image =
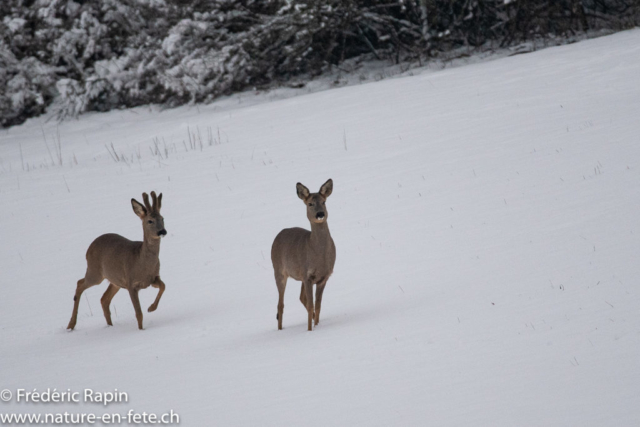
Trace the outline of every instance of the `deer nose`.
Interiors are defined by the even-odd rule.
[[[325,215],[325,213],[323,212],[319,212],[316,214],[316,218],[319,219],[324,219]]]
[[[164,229],[163,229],[158,232],[158,236],[163,236],[167,234],[167,231]]]

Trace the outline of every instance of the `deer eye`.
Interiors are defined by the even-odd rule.
[[[148,220],[149,225],[150,224],[153,224],[153,221],[152,220]]]
[[[313,206],[313,203],[308,203],[308,206],[311,206],[309,207]]]

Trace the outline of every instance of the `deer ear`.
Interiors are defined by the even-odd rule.
[[[306,187],[300,183],[296,183],[296,188],[298,197],[304,201],[305,199],[309,197],[310,193],[307,187]]]
[[[157,198],[157,210],[160,211],[162,202],[162,193],[160,193]]]
[[[132,197],[131,202],[134,212],[138,217],[143,218],[147,215],[147,209],[141,204],[134,199]]]
[[[330,179],[324,183],[321,187],[319,192],[325,199],[329,197],[332,193],[333,189],[333,183],[332,179]]]

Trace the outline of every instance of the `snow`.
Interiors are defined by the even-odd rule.
[[[461,67],[254,104],[238,95],[213,104],[160,111],[152,107],[85,115],[59,125],[39,119],[0,132],[0,270],[0,389],[125,391],[130,401],[109,404],[73,403],[48,404],[0,402],[0,412],[29,413],[61,412],[126,413],[129,409],[159,414],[174,410],[183,425],[244,425],[635,426],[640,416],[636,398],[640,392],[639,198],[640,146],[640,29],[560,47]],[[83,296],[75,332],[65,331],[72,309],[75,284],[84,274],[86,249],[95,237],[111,231],[138,240],[143,233],[128,201],[152,190],[163,193],[163,213],[168,234],[161,245],[161,276],[168,287],[156,312],[145,312],[157,293],[152,287],[141,292],[145,330],[139,332],[127,293],[119,292],[112,302],[114,327],[107,327],[98,302],[107,284],[91,288]],[[309,225],[294,186],[298,180],[315,192],[330,177],[335,190],[327,202],[331,232],[337,247],[337,263],[324,295],[320,326],[306,332],[307,315],[299,300],[299,283],[290,279],[285,301],[284,330],[277,331],[277,293],[269,257],[272,240],[282,228]]]
[[[16,32],[21,30],[26,23],[26,20],[25,20],[21,18],[13,18],[5,17],[3,21],[3,22],[8,28],[10,33],[16,33]]]

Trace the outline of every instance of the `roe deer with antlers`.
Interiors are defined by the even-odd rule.
[[[274,270],[275,279],[279,294],[277,310],[278,330],[282,329],[284,302],[284,297],[287,279],[291,277],[302,282],[300,300],[307,310],[308,314],[308,331],[312,331],[312,321],[318,326],[320,313],[322,297],[326,283],[333,271],[336,257],[336,249],[327,224],[328,214],[325,204],[326,199],[331,195],[333,188],[333,183],[330,178],[320,189],[319,193],[310,193],[308,188],[298,182],[296,186],[298,197],[304,201],[307,209],[307,217],[311,224],[311,231],[300,228],[290,228],[282,230],[276,237],[272,246],[271,256]],[[313,290],[314,283],[316,287],[315,313],[314,311]]]
[[[143,317],[138,294],[139,290],[151,286],[160,289],[153,304],[148,309],[149,313],[155,311],[166,286],[160,278],[159,273],[160,264],[159,260],[160,238],[167,234],[164,225],[163,218],[160,213],[162,198],[162,194],[156,197],[156,192],[151,192],[153,205],[150,204],[148,195],[143,193],[144,206],[132,198],[131,202],[134,212],[142,221],[144,238],[142,242],[129,240],[117,234],[105,234],[95,239],[89,247],[86,254],[87,266],[85,277],[77,282],[77,287],[74,298],[74,306],[71,318],[67,328],[71,330],[75,328],[81,295],[87,288],[100,284],[105,278],[111,283],[101,299],[102,308],[108,325],[112,326],[111,315],[109,307],[112,299],[121,288],[127,289],[131,298],[135,311],[139,329],[143,330]]]

